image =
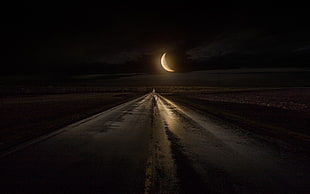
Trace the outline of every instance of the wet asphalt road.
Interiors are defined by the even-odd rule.
[[[153,92],[73,124],[50,134],[18,147],[2,155],[0,159],[0,170],[1,182],[0,193],[305,193],[310,192],[310,177],[309,156],[298,152],[285,143],[266,138],[262,138],[227,123],[209,118],[189,107],[181,106],[157,93]]]

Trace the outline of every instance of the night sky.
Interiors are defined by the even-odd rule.
[[[310,42],[309,31],[310,33],[308,10],[306,5],[294,1],[277,3],[258,1],[250,1],[246,3],[215,1],[206,1],[198,3],[193,1],[147,1],[141,2],[125,1],[101,1],[96,3],[89,1],[26,1],[22,2],[10,2],[2,4],[1,17],[1,58],[2,74],[55,72],[82,73],[156,73],[161,53],[166,52],[171,65],[179,72],[187,72],[199,70],[214,69],[264,67],[309,67]]]

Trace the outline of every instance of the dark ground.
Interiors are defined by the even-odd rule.
[[[52,134],[32,142],[3,155],[1,163],[3,191],[20,191],[24,190],[44,192],[65,191],[76,193],[82,192],[142,193],[143,187],[145,193],[260,193],[271,192],[289,193],[293,191],[300,193],[307,190],[309,145],[309,88],[252,88],[188,87],[157,87],[155,92],[149,93],[140,98],[135,97],[148,91],[150,88],[126,88],[115,90],[108,88],[105,92],[92,88],[93,92],[75,89],[75,93],[71,93],[74,88],[50,89],[50,94],[41,94],[29,95],[33,89],[27,89],[28,93],[2,96],[1,108],[2,125],[6,124],[2,129],[2,142],[8,142],[6,148],[46,134]],[[102,111],[133,98],[136,99],[110,110],[65,128],[54,136],[52,132],[66,125]],[[289,185],[282,186],[284,182]]]
[[[310,146],[310,133],[309,129],[310,123],[310,88],[295,88],[273,89],[237,89],[223,90],[214,88],[204,89],[198,87],[196,91],[183,89],[178,88],[175,93],[166,93],[166,96],[180,103],[191,106],[203,112],[208,115],[220,118],[241,126],[246,129],[265,136],[275,137],[300,146]]]
[[[148,89],[142,88],[116,88],[68,88],[64,87],[60,88],[49,87],[41,88],[35,87],[31,88],[12,88],[5,90],[1,90],[2,96],[0,96],[0,116],[1,120],[0,125],[0,151],[3,151],[11,147],[40,136],[54,131],[69,124],[103,111],[129,100],[135,98],[144,93]]]
[[[275,89],[269,88],[232,88],[210,87],[180,87],[182,86],[170,87],[157,87],[157,92],[161,92],[166,96],[178,102],[186,104],[198,109],[206,114],[221,118],[247,128],[247,129],[263,135],[271,135],[297,144],[309,146],[310,138],[309,125],[310,127],[310,92],[309,88],[279,88]],[[53,131],[64,126],[105,110],[151,90],[150,88],[138,87],[127,87],[119,88],[107,87],[103,88],[97,87],[13,87],[1,90],[0,113],[1,120],[0,129],[1,137],[0,142],[0,150],[2,151],[12,146]]]

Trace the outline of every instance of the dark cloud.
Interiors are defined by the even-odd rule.
[[[220,34],[216,36],[211,40],[202,43],[198,46],[191,49],[187,52],[191,59],[204,60],[216,56],[220,56],[232,54],[236,54],[255,55],[265,53],[277,53],[281,52],[285,54],[291,52],[300,51],[304,48],[306,51],[310,44],[310,38],[307,33],[295,32],[285,33],[271,34],[262,29],[256,30],[250,29],[245,30],[239,30],[235,32],[225,33]]]
[[[3,6],[2,17],[3,31],[1,36],[2,44],[2,64],[12,72],[22,70],[34,71],[76,65],[84,66],[86,70],[91,63],[114,64],[114,68],[119,64],[121,71],[124,66],[130,64],[140,70],[139,64],[154,63],[155,58],[161,53],[167,51],[177,64],[182,64],[182,69],[189,69],[188,60],[203,60],[209,57],[234,53],[258,53],[268,49],[272,51],[281,51],[285,48],[297,51],[309,46],[308,35],[309,30],[306,8],[300,4],[279,4],[261,1],[252,1],[248,3],[207,1],[202,2],[188,1],[147,1],[143,2],[133,1],[116,1],[110,2],[104,1],[93,3],[89,1],[25,1],[19,4],[13,3]],[[109,71],[106,67],[105,71]]]

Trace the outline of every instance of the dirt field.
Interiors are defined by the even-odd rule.
[[[176,102],[187,104],[208,114],[228,121],[240,125],[247,130],[255,131],[256,133],[270,136],[295,143],[310,146],[310,132],[309,128],[310,124],[310,89],[308,88],[265,89],[232,89],[224,90],[208,88],[204,89],[200,88],[195,90],[181,90],[178,88],[177,92],[170,91],[165,93],[168,98],[173,98]]]
[[[233,92],[219,93],[211,94],[205,95],[207,94],[196,95],[200,99],[221,102],[230,102],[246,104],[252,104],[262,106],[272,107],[296,111],[301,112],[310,112],[310,89],[300,88],[296,88],[292,89],[285,89],[269,90],[253,91]]]
[[[0,152],[10,147],[47,133],[79,120],[100,112],[143,94],[142,92],[123,92],[105,92],[58,94],[40,95],[31,95],[11,96],[1,97],[0,104],[0,116],[1,120],[0,125]]]

